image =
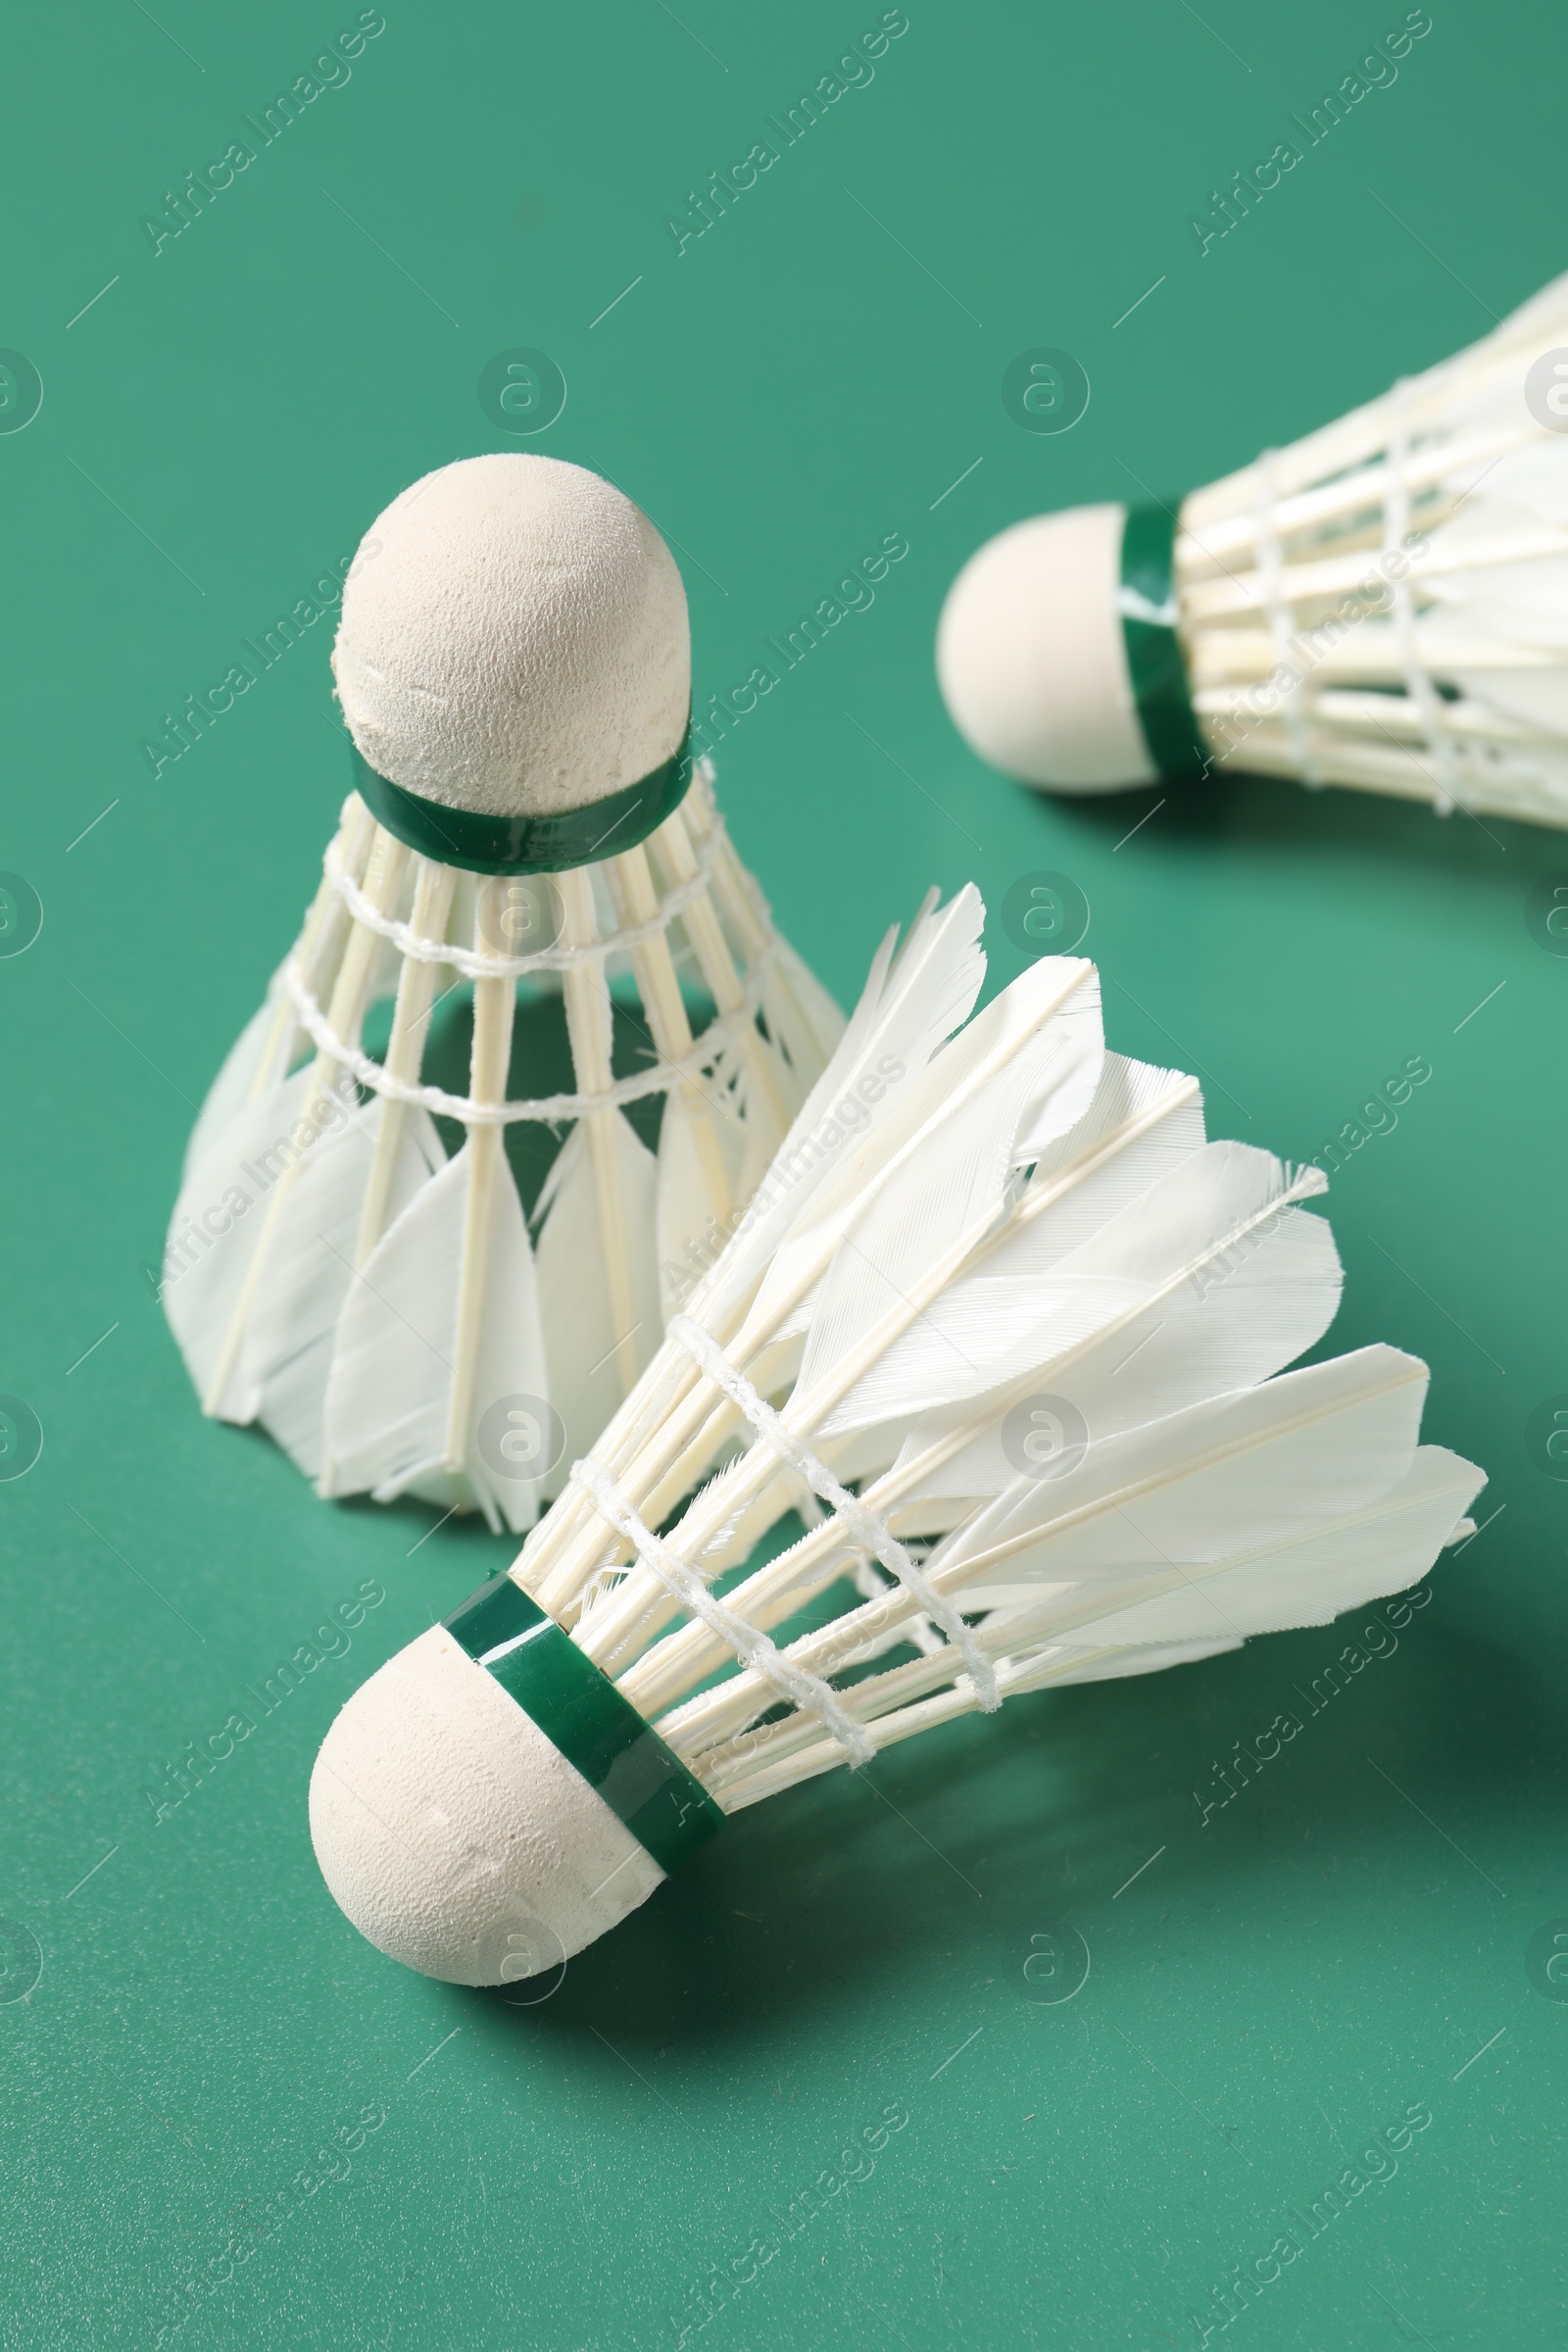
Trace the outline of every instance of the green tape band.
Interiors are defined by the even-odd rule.
[[[619,854],[646,839],[677,807],[689,788],[693,769],[689,727],[672,758],[630,786],[584,807],[548,815],[497,816],[452,808],[407,791],[372,768],[355,744],[351,748],[357,790],[379,823],[410,848],[444,864],[490,875],[562,871]]]
[[[1173,562],[1176,514],[1161,506],[1145,506],[1128,509],[1122,539],[1119,606],[1130,679],[1141,728],[1152,762],[1162,780],[1174,780],[1204,764],[1207,755],[1192,705],[1185,665],[1177,632]]]
[[[720,1828],[726,1817],[697,1780],[580,1648],[505,1572],[479,1589],[444,1623],[469,1656],[491,1675],[608,1804],[634,1838],[667,1875]]]

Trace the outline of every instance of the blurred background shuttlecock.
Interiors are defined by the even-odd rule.
[[[938,632],[938,676],[954,722],[979,755],[1020,779],[1061,793],[1091,793],[1176,777],[1213,764],[1568,827],[1568,277],[1557,279],[1476,345],[1316,432],[1166,508],[1087,507],[1022,521],[980,548],[951,588]]]
[[[843,1016],[771,924],[766,904],[726,839],[706,762],[691,761],[689,623],[679,572],[657,529],[621,492],[583,468],[535,455],[494,455],[448,465],[403,492],[373,525],[348,577],[332,663],[357,773],[301,935],[218,1076],[192,1135],[164,1259],[162,1298],[206,1411],[263,1424],[326,1495],[413,1494],[520,1529],[635,1383],[674,1307],[711,1261],[834,1047]]]
[[[456,1983],[495,1983],[557,1965],[636,1907],[727,1814],[1013,1693],[1152,1670],[1237,1646],[1248,1635],[1310,1623],[1415,1582],[1460,1530],[1483,1474],[1446,1449],[1418,1445],[1426,1366],[1382,1346],[1288,1371],[1333,1320],[1342,1275],[1329,1226],[1303,1205],[1326,1188],[1321,1171],[1205,1136],[1198,1082],[1104,1051],[1096,967],[1077,958],[1043,958],[975,1016],[983,910],[972,887],[884,945],[848,1030],[727,1249],[671,1325],[658,1355],[506,1575],[379,1669],[336,1718],[312,1776],[312,1834],[327,1885],[353,1923],[396,1959]],[[794,1506],[804,1532],[761,1565],[748,1566],[759,1538]]]

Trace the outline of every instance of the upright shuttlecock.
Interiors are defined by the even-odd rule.
[[[659,531],[619,491],[587,470],[536,455],[494,455],[446,466],[398,497],[368,532],[346,583],[333,664],[357,774],[301,936],[215,1082],[191,1140],[163,1267],[166,1310],[208,1413],[266,1426],[325,1494],[419,1495],[524,1529],[573,1454],[584,1450],[655,1353],[666,1317],[716,1253],[835,1045],[843,1016],[771,925],[765,904],[731,849],[689,743],[690,653],[682,581]],[[569,1128],[539,1194],[531,1242],[504,1139],[526,1133],[547,1149]],[[471,1000],[467,1076],[429,1067],[440,1024]],[[555,1067],[530,1066],[529,1042],[543,1028]]]
[[[939,625],[936,665],[951,716],[975,751],[1010,774],[1056,792],[1089,793],[1175,778],[1210,763],[1568,826],[1568,276],[1554,282],[1477,345],[1317,432],[1167,508],[1101,505],[1034,518],[1003,532],[973,556],[951,589]]]
[[[1426,1367],[1386,1346],[1285,1372],[1333,1318],[1342,1275],[1328,1225],[1301,1206],[1325,1181],[1238,1143],[1205,1143],[1197,1082],[1103,1051],[1096,968],[1076,958],[1043,959],[974,1018],[982,910],[972,888],[883,950],[846,1035],[725,1251],[514,1567],[374,1674],[331,1726],[311,1781],[312,1836],[330,1891],[366,1936],[400,1961],[453,1982],[489,1984],[557,1965],[637,1906],[730,1812],[1007,1695],[1202,1658],[1262,1631],[1313,1623],[1416,1581],[1459,1528],[1482,1475],[1449,1452],[1417,1445]],[[800,1540],[737,1583],[726,1576],[790,1505],[808,1521]]]

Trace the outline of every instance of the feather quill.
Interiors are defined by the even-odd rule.
[[[1418,1576],[1461,1521],[1481,1475],[1439,1449],[1416,1453],[1427,1368],[1381,1346],[1290,1372],[1333,1320],[1343,1277],[1329,1228],[1304,1205],[1325,1190],[1323,1176],[1237,1143],[1205,1144],[1196,1083],[1102,1054],[1093,967],[1062,959],[1034,966],[948,1043],[932,1023],[922,1066],[799,1184],[789,1145],[760,1199],[772,1258],[749,1256],[744,1232],[700,1287],[687,1321],[594,1449],[627,1510],[658,1526],[684,1568],[710,1582],[808,1486],[830,1506],[789,1548],[724,1589],[724,1608],[762,1635],[847,1573],[865,1598],[791,1643],[784,1715],[775,1668],[740,1664],[726,1627],[671,1591],[625,1522],[575,1492],[529,1542],[517,1573],[730,1810],[845,1760],[845,1715],[879,1748],[1035,1682],[1146,1671],[1232,1646],[1250,1631],[1310,1621]],[[871,1066],[901,975],[886,945],[825,1082],[796,1127],[827,1115],[848,1071]],[[1082,1423],[1080,1442],[1046,1475],[1022,1473],[1006,1420],[1044,1396]],[[922,1564],[899,1544],[920,1527],[939,1539]],[[928,907],[911,938],[928,954],[942,930]],[[683,1482],[722,1460],[676,1516]],[[816,1706],[800,1675],[838,1682]],[[928,1005],[953,972],[944,973],[920,974]],[[914,1657],[863,1674],[907,1643]]]
[[[1455,1530],[1483,1476],[1438,1447],[1418,1466],[1416,1439],[1426,1367],[1389,1348],[1373,1348],[1206,1404],[1094,1450],[1077,1476],[1057,1481],[1054,1522],[1026,1542],[1037,1498],[1011,1494],[931,1557],[931,1582],[967,1611],[986,1606],[988,1592],[1006,1596],[977,1628],[982,1650],[1001,1661],[1004,1690],[1152,1669],[1237,1646],[1249,1634],[1310,1622],[1416,1581]],[[839,1695],[879,1748],[977,1703],[965,1683],[928,1698],[955,1676],[951,1650],[862,1681]],[[780,1767],[797,1780],[837,1760],[810,1716],[799,1715],[750,1739],[743,1764],[752,1802]],[[905,1603],[874,1602],[788,1648],[789,1662],[815,1675],[844,1667]],[[746,1669],[724,1690],[722,1727],[730,1733],[768,1693]],[[691,1755],[701,1699],[661,1722],[662,1737]],[[1021,1519],[1026,1545],[1007,1560],[1005,1585],[974,1572],[1016,1543]],[[721,1747],[706,1764],[720,1787],[732,1762]],[[702,1729],[710,1738],[721,1717],[710,1703]],[[755,1756],[766,1759],[751,1789]]]
[[[1227,1141],[1204,1147],[1054,1266],[1049,1265],[1050,1217],[1019,1231],[944,1297],[927,1320],[953,1342],[947,1355],[922,1323],[878,1366],[877,1381],[897,1411],[920,1410],[920,1372],[932,1386],[956,1354],[974,1368],[964,1387],[954,1382],[908,1435],[901,1460],[908,1469],[962,1427],[976,1434],[917,1490],[923,1494],[985,1494],[1008,1484],[1002,1426],[1019,1384],[1030,1378],[1072,1405],[1090,1435],[1100,1438],[1274,1374],[1322,1337],[1338,1307],[1343,1274],[1329,1226],[1292,1203],[1327,1189],[1316,1168],[1292,1178],[1270,1154]]]
[[[331,1478],[322,1491],[336,1495],[368,1491],[383,1502],[410,1492],[447,1504],[477,1503],[493,1528],[526,1529],[537,1515],[543,1481],[511,1474],[517,1446],[508,1431],[488,1432],[484,1449],[478,1437],[486,1412],[515,1397],[547,1403],[549,1391],[536,1271],[517,1194],[504,1165],[488,1193],[482,1241],[486,1279],[469,1410],[452,1446],[453,1396],[459,1352],[459,1301],[474,1157],[471,1141],[430,1179],[393,1221],[344,1298],[323,1411]]]
[[[626,1393],[628,1362],[633,1379],[653,1357],[662,1334],[657,1252],[657,1170],[655,1160],[618,1110],[600,1115],[597,1149],[590,1121],[578,1122],[553,1167],[540,1202],[542,1221],[537,1248],[539,1294],[549,1370],[549,1395],[566,1429],[565,1467],[588,1449]],[[613,1219],[625,1270],[626,1291],[621,1295],[599,1240],[605,1223]]]
[[[265,1219],[267,1196],[294,1151],[291,1133],[304,1108],[312,1074],[303,1070],[225,1119],[209,1148],[191,1161],[176,1199],[165,1243],[161,1296],[168,1320],[199,1393],[220,1417],[246,1421],[254,1416],[255,1398],[245,1399],[231,1374],[222,1396],[213,1396],[213,1384],[244,1288]]]
[[[672,1091],[665,1102],[659,1135],[656,1222],[662,1315],[674,1313],[705,1269],[717,1254],[728,1232],[735,1202],[747,1196],[742,1154],[749,1145],[733,1121],[713,1117],[703,1089],[693,1086]]]
[[[838,1173],[847,1134],[874,1136],[886,1128],[937,1051],[969,1014],[984,976],[985,960],[978,944],[985,911],[978,893],[969,885],[939,911],[928,899],[897,955],[897,930],[890,931],[877,953],[865,987],[830,1063],[808,1097],[721,1264],[724,1298],[740,1297],[771,1259],[784,1237],[798,1241],[809,1210]],[[706,1303],[710,1296],[706,1284],[698,1297]]]
[[[1485,1481],[1482,1472],[1442,1446],[1420,1446],[1403,1476],[1388,1490],[1353,1508],[1272,1542],[1240,1545],[1224,1557],[1201,1567],[1161,1594],[1099,1613],[1073,1629],[1074,1651],[1120,1651],[1177,1642],[1236,1642],[1257,1634],[1327,1624],[1343,1612],[1416,1585],[1450,1539]],[[1035,1600],[1029,1587],[1012,1588],[1011,1615],[1005,1587],[968,1592],[968,1602],[1000,1609],[999,1630],[1011,1643],[1024,1630],[1015,1602]]]
[[[940,1052],[904,1109],[904,1122],[920,1140],[847,1230],[821,1287],[797,1386],[806,1396],[831,1382],[842,1397],[821,1428],[829,1436],[907,1408],[901,1398],[881,1407],[874,1381],[870,1402],[858,1396],[862,1382],[843,1396],[842,1367],[862,1356],[886,1363],[876,1338],[889,1321],[908,1335],[908,1301],[918,1294],[923,1314],[956,1250],[971,1249],[1002,1213],[1011,1173],[1022,1153],[1030,1159],[1080,1123],[1099,1086],[1103,1049],[1098,983],[1093,967],[1045,958],[970,1023],[962,1041]],[[964,1378],[970,1363],[950,1328],[933,1331],[931,1348],[948,1359],[937,1378]],[[1039,1007],[1058,1002],[1061,1007],[1042,1023]]]
[[[270,997],[252,1017],[233,1044],[207,1094],[187,1143],[182,1165],[182,1182],[220,1146],[229,1125],[252,1102],[281,1083],[285,1073],[277,1068],[279,1028],[285,1029],[285,1045],[295,1030],[291,1011]]]
[[[1054,1480],[1021,1478],[933,1554],[933,1574],[977,1592],[982,1564],[1006,1563],[1006,1584],[1126,1582],[1217,1560],[1241,1544],[1272,1543],[1325,1517],[1358,1508],[1403,1479],[1414,1453],[1428,1380],[1425,1364],[1387,1346],[1375,1346],[1244,1389],[1205,1399],[1154,1423],[1129,1429],[1089,1447],[1079,1465]]]
[[[257,1290],[239,1354],[237,1379],[250,1418],[258,1418],[301,1469],[314,1478],[321,1467],[324,1437],[322,1414],[331,1367],[338,1314],[351,1282],[361,1211],[384,1106],[378,1100],[350,1112],[339,1129],[322,1135],[300,1158],[271,1229],[264,1279]],[[400,1122],[388,1198],[394,1215],[422,1190],[446,1157],[430,1120],[422,1113]]]

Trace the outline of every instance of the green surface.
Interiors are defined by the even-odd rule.
[[[1561,1215],[1568,967],[1531,930],[1531,886],[1568,868],[1568,839],[1244,780],[1169,798],[1050,807],[982,769],[945,723],[929,657],[943,588],[980,538],[1030,509],[1202,481],[1467,342],[1561,266],[1562,13],[1455,6],[1231,234],[1200,255],[1187,219],[1347,74],[1400,9],[920,7],[874,70],[681,253],[662,223],[712,169],[737,163],[879,12],[623,0],[599,10],[409,9],[156,256],[137,222],[309,65],[337,21],[289,1],[249,15],[162,1],[33,14],[11,29],[1,336],[41,372],[42,412],[0,446],[7,663],[3,864],[42,897],[42,936],[0,969],[8,1098],[1,1385],[39,1416],[43,1456],[0,1496],[5,1544],[0,1908],[42,1952],[37,1985],[0,2007],[1,2340],[16,2347],[669,2348],[720,2281],[703,2352],[879,2345],[1183,2346],[1235,2265],[1264,2278],[1238,2339],[1271,2348],[1562,2344],[1568,2003],[1548,1999],[1544,1931],[1568,1911],[1561,1830],[1568,1493],[1531,1459],[1531,1415],[1567,1389]],[[310,1761],[355,1682],[505,1561],[501,1544],[425,1512],[319,1505],[265,1439],[202,1422],[148,1285],[193,1107],[291,935],[348,778],[330,715],[323,618],[156,781],[140,746],[329,569],[411,477],[461,454],[532,444],[612,474],[671,536],[692,593],[699,710],[891,534],[909,552],[719,746],[722,803],[792,937],[847,998],[889,917],[973,874],[995,908],[1025,874],[1066,873],[1088,898],[1115,1046],[1202,1071],[1213,1126],[1302,1158],[1360,1117],[1329,1202],[1350,1277],[1334,1345],[1386,1338],[1431,1358],[1429,1433],[1488,1465],[1491,1522],[1400,1630],[1383,1614],[1149,1680],[1029,1700],[745,1815],[539,2006],[420,1982],[363,1944],[325,1896],[305,1833]],[[542,351],[566,378],[565,409],[535,444],[509,441],[478,404],[487,362]],[[1092,381],[1088,414],[1060,437],[1018,428],[999,387],[1034,347],[1071,352]],[[1411,2108],[1432,2119],[1312,2237],[1310,2209]],[[257,1726],[162,1820],[168,1766],[247,1708]],[[1303,1727],[1222,1810],[1214,1766],[1294,1707]],[[263,1681],[343,1604],[298,1688],[262,1713]],[[1413,1058],[1432,1068],[1395,1115],[1361,1105]],[[1353,1634],[1362,1665],[1312,1714],[1310,1691]],[[16,1993],[33,1945],[0,1946]],[[1020,962],[996,923],[994,974]]]

